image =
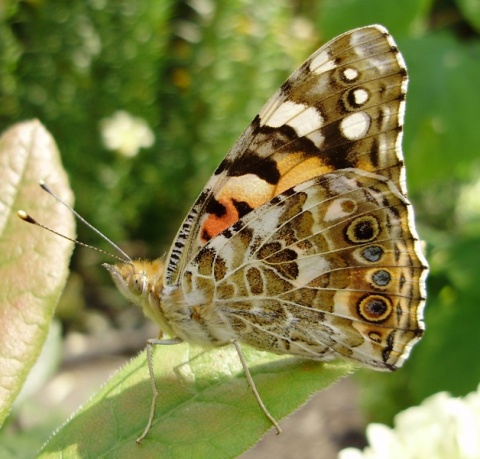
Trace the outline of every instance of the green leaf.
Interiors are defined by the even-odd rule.
[[[140,446],[135,441],[145,427],[149,413],[151,397],[151,387],[144,353],[134,359],[116,374],[45,446],[39,458],[61,457],[65,458],[86,457],[101,457],[222,458],[235,457],[253,445],[272,426],[260,409],[246,381],[239,359],[233,346],[207,351],[184,344],[157,347],[154,356],[154,367],[159,395],[153,427]],[[353,371],[352,363],[340,361],[324,363],[281,357],[243,347],[253,377],[264,403],[277,420],[283,418],[301,405],[314,393]]]
[[[72,244],[39,228],[34,227],[19,219],[16,214],[17,210],[23,208],[37,217],[45,224],[68,236],[74,236],[74,224],[72,214],[41,190],[38,184],[39,179],[43,179],[68,202],[73,202],[66,175],[61,165],[59,154],[52,137],[37,120],[15,125],[0,137],[0,182],[2,198],[0,204],[0,265],[2,285],[0,298],[0,425],[4,421],[30,370],[41,351],[57,301],[66,281]]]

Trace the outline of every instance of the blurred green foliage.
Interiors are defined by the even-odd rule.
[[[117,0],[24,1],[6,0],[0,7],[0,126],[2,130],[16,121],[37,116],[56,138],[77,197],[76,209],[116,242],[132,241],[132,253],[156,257],[165,252],[187,210],[217,164],[269,96],[298,64],[324,42],[347,29],[381,22],[392,32],[407,63],[410,77],[404,145],[410,194],[431,266],[426,317],[427,333],[403,369],[393,376],[369,372],[362,377],[368,381],[365,397],[375,420],[387,421],[397,410],[442,389],[459,396],[475,389],[480,380],[480,245],[480,136],[478,125],[480,102],[480,17],[474,1],[320,0],[282,0],[275,2],[194,0],[187,2],[168,0]],[[104,148],[100,134],[101,121],[121,109],[146,121],[155,134],[155,144],[130,158]],[[79,228],[80,240],[102,245],[91,231]],[[74,268],[86,275],[83,251],[77,251]],[[96,276],[89,276],[88,283],[99,282]]]

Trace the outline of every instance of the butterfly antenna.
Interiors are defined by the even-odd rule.
[[[122,258],[98,248],[68,237],[40,223],[24,211],[20,209],[17,213],[18,217],[27,222],[40,227],[56,235],[75,243],[75,244],[95,250],[98,252],[108,255],[122,262],[132,262],[131,258],[117,245],[101,232],[86,220],[75,210],[52,191],[44,181],[39,182],[41,188],[48,193],[67,208],[71,212],[84,224],[98,235],[123,256],[125,258]]]

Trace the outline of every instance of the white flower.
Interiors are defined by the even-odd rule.
[[[426,399],[420,406],[410,408],[398,414],[395,418],[393,429],[380,424],[370,424],[367,428],[367,436],[370,446],[361,451],[354,448],[343,449],[339,454],[339,459],[421,459],[425,458],[446,459],[480,459],[480,385],[476,391],[463,398],[454,398],[445,392],[438,393]]]
[[[155,138],[153,132],[145,121],[141,118],[135,117],[125,111],[117,111],[109,118],[103,119],[100,124],[102,140],[105,148],[116,151],[122,156],[131,157],[136,156],[140,148],[147,148],[153,145]]]

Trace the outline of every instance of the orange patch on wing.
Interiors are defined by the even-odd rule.
[[[206,219],[200,232],[203,244],[207,242],[205,236],[214,237],[233,224],[239,219],[238,211],[233,202],[244,202],[254,210],[269,200],[274,196],[274,187],[253,174],[247,174],[242,176],[229,178],[225,185],[215,197],[217,201],[225,207],[225,213],[221,216],[210,214]]]
[[[334,168],[327,166],[317,157],[312,157],[305,159],[303,154],[299,154],[302,156],[296,155],[291,155],[298,160],[292,163],[292,157],[287,157],[283,160],[279,161],[279,169],[285,172],[281,174],[281,178],[275,190],[275,195],[282,193],[284,191],[312,178],[328,173],[334,170]]]
[[[359,168],[360,169],[371,172],[375,172],[377,169],[372,163],[368,156],[368,155],[363,156],[363,155],[356,159],[356,163],[355,167]]]
[[[218,200],[224,206],[226,210],[225,214],[220,217],[213,214],[210,214],[205,221],[203,225],[203,230],[201,233],[202,243],[206,243],[211,238],[217,235],[237,221],[239,217],[237,209],[234,206],[232,200]]]
[[[203,224],[201,233],[201,241],[203,245],[211,238],[217,235],[238,221],[240,217],[234,202],[243,202],[253,209],[257,208],[282,192],[311,178],[331,172],[334,168],[326,166],[316,157],[305,158],[304,154],[300,152],[296,154],[280,155],[277,159],[277,165],[281,178],[276,186],[270,184],[254,174],[248,174],[238,177],[230,177],[215,198],[225,209],[224,215],[219,216],[212,214],[208,215]]]

